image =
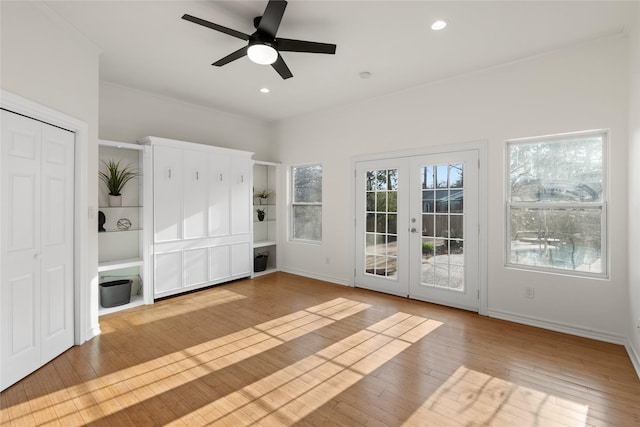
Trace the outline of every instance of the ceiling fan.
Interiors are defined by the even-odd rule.
[[[211,64],[220,67],[246,55],[255,63],[272,66],[284,80],[293,76],[279,52],[301,52],[312,53],[335,54],[336,44],[331,44],[281,38],[275,38],[288,2],[283,0],[269,0],[263,15],[254,18],[253,23],[256,31],[250,35],[186,14],[181,17],[186,20],[232,36],[249,42],[247,45]]]

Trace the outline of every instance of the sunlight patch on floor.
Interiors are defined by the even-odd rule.
[[[8,408],[15,413],[27,414],[43,422],[56,421],[51,416],[51,408],[55,406],[56,418],[62,423],[75,424],[70,417],[76,417],[79,409],[85,422],[97,421],[104,416],[113,414],[137,403],[130,400],[125,404],[119,401],[119,397],[125,395],[135,395],[138,402],[155,397],[160,394],[239,362],[352,315],[367,309],[371,305],[343,298],[338,298],[213,340],[108,374],[92,380],[32,399]],[[19,424],[20,418],[12,420]]]
[[[207,421],[222,425],[250,425],[256,423],[267,426],[289,426],[302,419],[374,371],[435,329],[443,323],[422,317],[403,313],[397,313],[285,368],[211,403],[197,411]],[[186,422],[191,414],[180,420]]]
[[[573,402],[526,387],[517,385],[505,380],[461,366],[406,421],[402,426],[415,426],[424,425],[425,420],[442,419],[453,417],[459,424],[470,426],[500,425],[525,427],[544,426],[568,426],[587,427],[588,405]]]
[[[210,290],[207,299],[198,299],[196,304],[193,299],[172,299],[165,302],[156,302],[153,306],[153,310],[140,310],[128,316],[127,321],[133,325],[141,325],[157,321],[165,320],[168,318],[183,315],[187,313],[237,301],[248,298],[246,296],[226,289],[219,288]],[[102,333],[106,333],[103,329]]]

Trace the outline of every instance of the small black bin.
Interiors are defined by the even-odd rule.
[[[268,255],[269,254],[259,254],[255,256],[254,261],[254,272],[260,272],[265,271],[267,267]]]
[[[100,291],[100,304],[103,308],[107,308],[127,304],[130,302],[132,280],[116,280],[114,281],[104,282],[99,285]]]

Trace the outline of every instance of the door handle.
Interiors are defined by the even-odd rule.
[[[413,227],[408,230],[412,233],[416,233],[417,231],[418,230],[414,227]]]

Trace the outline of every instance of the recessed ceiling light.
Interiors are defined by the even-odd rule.
[[[435,31],[438,31],[444,29],[447,25],[447,23],[445,21],[441,20],[437,20],[431,25],[431,29]]]
[[[359,75],[361,79],[369,79],[371,76],[372,75],[371,72],[365,71],[361,72],[360,71]]]
[[[270,91],[270,89],[265,87],[264,87],[260,89],[260,92],[264,94],[269,93]]]

